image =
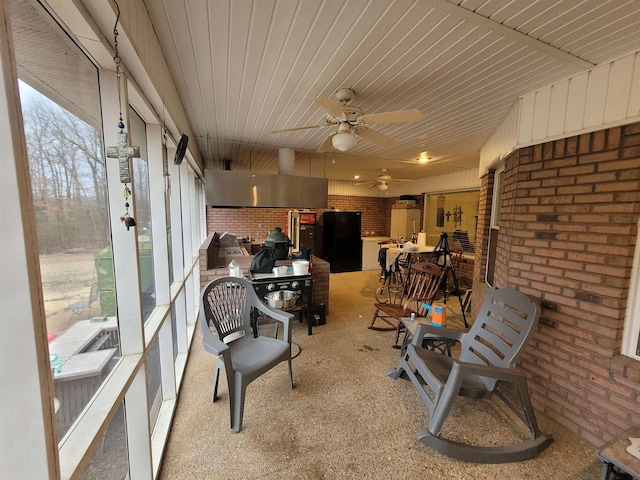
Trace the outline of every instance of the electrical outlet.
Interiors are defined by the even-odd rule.
[[[262,228],[262,224],[260,223],[258,223],[258,228],[261,229]]]

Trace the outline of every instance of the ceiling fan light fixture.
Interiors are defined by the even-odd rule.
[[[378,183],[378,189],[381,191],[385,191],[389,188],[386,182],[383,181]]]
[[[352,133],[346,132],[340,132],[335,134],[332,138],[332,144],[334,148],[340,151],[345,152],[349,150],[355,146],[356,141],[356,137]]]

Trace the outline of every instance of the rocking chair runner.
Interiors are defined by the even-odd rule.
[[[412,382],[429,410],[430,416],[429,426],[418,433],[418,440],[444,454],[467,461],[482,463],[506,463],[534,458],[554,440],[540,433],[530,399],[525,375],[515,369],[515,364],[536,327],[541,309],[524,295],[514,290],[491,288],[488,293],[476,320],[468,333],[420,324],[398,368],[387,372],[391,378],[398,379],[404,371]],[[494,393],[506,403],[528,427],[532,438],[519,444],[493,447],[478,446],[459,443],[442,437],[443,426],[458,395],[479,399],[490,397]],[[440,336],[461,341],[461,352],[457,360],[422,347],[422,340],[425,335],[435,333]],[[521,411],[517,409],[508,398],[496,389],[500,383],[512,384],[520,402]]]
[[[417,262],[412,264],[406,275],[404,283],[384,285],[376,291],[376,309],[368,328],[373,330],[386,331],[396,330],[394,347],[399,348],[399,336],[403,327],[399,319],[403,317],[409,317],[411,313],[416,313],[417,317],[426,316],[426,310],[423,305],[432,303],[435,299],[446,276],[448,268],[447,266],[441,267],[429,262]],[[377,320],[384,322],[389,326],[375,326]]]

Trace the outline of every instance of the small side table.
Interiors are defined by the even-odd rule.
[[[612,478],[610,474],[623,473],[630,475],[635,479],[640,480],[640,460],[626,451],[626,448],[630,445],[629,438],[640,438],[640,426],[636,426],[626,431],[613,439],[602,447],[597,453],[598,458],[603,462],[601,480],[608,480]]]
[[[404,355],[409,344],[417,329],[417,324],[432,325],[428,317],[419,317],[414,321],[407,317],[401,317],[399,321],[405,326],[405,335],[400,348],[401,352],[401,357]],[[451,349],[458,341],[430,334],[427,334],[423,341],[423,345],[430,350],[436,350],[451,357]]]

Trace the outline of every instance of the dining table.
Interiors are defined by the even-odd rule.
[[[408,246],[406,243],[404,245],[392,244],[382,244],[381,247],[386,249],[386,271],[390,271],[397,270],[398,266],[398,262],[402,259],[406,259],[407,263],[410,261],[412,255],[415,254],[430,253],[434,251],[436,247],[431,245],[426,245],[422,246],[413,244]]]

